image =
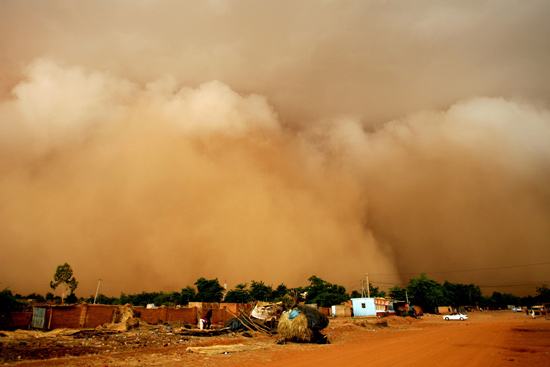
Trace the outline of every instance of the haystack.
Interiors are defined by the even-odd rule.
[[[328,318],[317,310],[306,306],[298,306],[283,313],[279,319],[278,330],[279,335],[286,341],[309,342],[326,343],[328,338],[319,332],[328,325]]]
[[[307,318],[304,313],[300,313],[295,317],[291,319],[291,313],[293,310],[285,311],[281,316],[279,320],[278,327],[278,332],[280,336],[286,340],[298,341],[305,342],[310,342],[312,338],[313,332],[308,326],[308,322]]]

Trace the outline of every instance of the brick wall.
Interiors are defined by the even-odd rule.
[[[135,309],[140,315],[139,317],[144,321],[150,324],[157,324],[167,322],[177,322],[187,324],[196,324],[198,320],[197,317],[197,307],[177,308],[167,308],[147,309],[143,307],[135,307]]]
[[[80,322],[80,327],[89,328],[94,328],[103,324],[112,322],[115,311],[118,306],[104,305],[81,305],[82,311]]]
[[[147,309],[143,307],[136,307],[134,308],[139,314],[139,318],[145,322],[149,324],[158,324],[164,322],[166,319],[166,311],[164,308],[154,309]]]
[[[9,316],[7,327],[9,329],[29,329],[32,319],[32,311],[23,311],[21,312],[11,312]]]
[[[96,305],[82,304],[78,305],[47,307],[45,318],[45,329],[66,328],[94,328],[103,324],[112,322],[114,313],[118,306],[112,305]],[[197,324],[199,315],[201,315],[200,310],[194,307],[178,308],[167,308],[147,309],[144,307],[134,307],[136,314],[145,322],[151,324],[158,324],[166,322],[170,323]],[[212,320],[212,325],[223,326],[227,320],[234,316],[225,309],[218,309],[213,309]],[[16,318],[17,327],[28,327],[32,319],[32,312],[16,314]]]
[[[220,326],[224,326],[226,321],[230,319],[235,316],[232,315],[224,309],[213,309],[211,322],[213,325]]]
[[[179,322],[187,324],[197,324],[197,312],[196,308],[182,308],[176,309],[170,308],[172,309],[167,309],[167,315],[166,322]]]
[[[67,328],[79,328],[80,324],[81,308],[79,304],[74,306],[63,306],[48,308],[46,315],[46,329]]]

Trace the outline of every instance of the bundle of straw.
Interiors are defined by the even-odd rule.
[[[291,311],[285,311],[281,316],[279,320],[278,327],[278,332],[280,336],[286,340],[290,340],[304,342],[311,342],[313,334],[312,330],[308,326],[308,320],[305,314],[301,311],[298,316],[297,316],[292,319],[289,318]]]

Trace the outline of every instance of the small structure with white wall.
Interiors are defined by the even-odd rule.
[[[355,317],[360,317],[375,316],[377,315],[376,311],[375,300],[374,298],[351,298],[352,303],[353,315]]]
[[[345,304],[341,304],[339,305],[335,305],[331,306],[331,311],[330,315],[333,317],[351,317],[352,315],[352,309],[351,305]]]

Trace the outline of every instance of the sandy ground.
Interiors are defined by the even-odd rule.
[[[32,361],[8,362],[10,366],[209,366],[333,366],[344,365],[348,367],[369,365],[386,366],[534,366],[550,367],[550,320],[534,319],[508,311],[471,313],[468,321],[445,322],[438,316],[427,315],[421,320],[390,318],[388,327],[376,327],[361,320],[333,319],[327,331],[331,345],[292,344],[280,345],[275,344],[275,337],[260,335],[248,338],[237,334],[210,338],[194,338],[183,340],[179,343],[150,344],[119,352],[106,349],[97,354]],[[210,348],[195,348],[202,353],[188,352],[187,347],[231,345],[224,355],[224,348],[216,347],[212,352],[217,354],[202,354]],[[1,353],[7,351],[5,342]]]

